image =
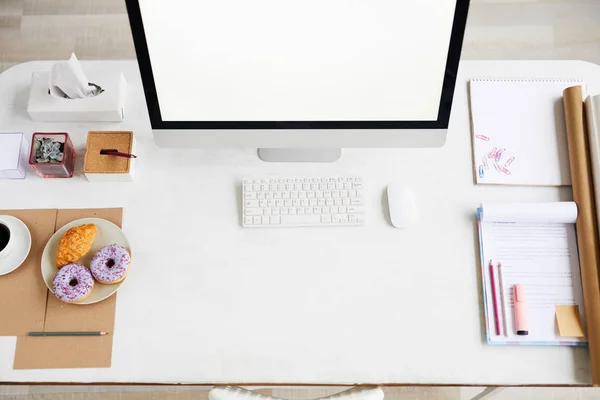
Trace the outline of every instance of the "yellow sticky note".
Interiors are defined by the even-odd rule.
[[[555,308],[556,318],[560,336],[565,337],[585,337],[581,322],[578,305],[556,305]]]

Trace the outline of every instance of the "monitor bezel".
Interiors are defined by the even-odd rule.
[[[141,13],[138,0],[125,0],[127,10],[143,86],[152,129],[171,130],[185,129],[189,130],[262,129],[318,129],[322,130],[339,129],[447,129],[448,127],[465,30],[470,0],[456,0],[456,4],[452,27],[440,102],[436,121],[289,121],[163,121],[161,114]]]

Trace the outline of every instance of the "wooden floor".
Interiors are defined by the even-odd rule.
[[[472,0],[463,53],[463,59],[580,59],[600,64],[600,0]],[[129,59],[135,56],[123,0],[0,0],[0,72],[18,63],[33,60],[66,59],[74,51],[80,59]],[[33,399],[37,400],[76,399],[128,400],[133,399],[207,399],[207,388],[198,387],[66,386],[6,386],[0,385],[0,399]],[[600,399],[600,391],[595,389],[508,388],[493,396],[494,400],[523,399],[568,400]],[[386,388],[386,400],[422,399],[437,400],[463,400],[477,395],[481,388],[410,388]],[[261,392],[295,400],[303,400],[333,393],[343,388],[286,388],[262,389]]]

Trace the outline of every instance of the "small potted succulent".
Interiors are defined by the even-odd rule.
[[[34,133],[32,139],[32,144],[29,163],[34,170],[43,178],[69,178],[73,176],[75,156],[75,152],[74,147],[67,133]]]

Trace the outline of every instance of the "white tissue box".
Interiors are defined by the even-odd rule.
[[[93,121],[107,121],[118,122],[124,119],[126,96],[126,88],[127,84],[122,73],[97,73],[89,81],[101,87],[105,90],[97,96],[78,99],[72,99],[56,97],[49,93],[50,72],[33,72],[32,77],[30,95],[27,110],[32,120],[37,121],[74,121],[78,122]]]
[[[25,179],[27,164],[28,166],[29,146],[22,133],[0,133],[0,179]]]

